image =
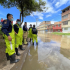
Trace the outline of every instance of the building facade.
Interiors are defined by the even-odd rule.
[[[48,32],[53,32],[53,24],[48,24],[47,28]]]
[[[62,32],[65,33],[70,33],[70,6],[66,7],[66,8],[62,10]]]
[[[38,30],[40,33],[51,32],[57,32],[70,33],[70,6],[66,7],[66,8],[62,10],[62,15],[61,13],[62,17],[61,15],[62,19],[60,22],[56,22],[53,24],[51,24],[51,21],[45,21],[40,24],[38,28]]]
[[[36,28],[38,29],[38,33],[44,33],[48,32],[47,27],[48,24],[52,24],[51,23],[50,21],[44,21]]]
[[[61,21],[59,22],[55,22],[53,26],[53,32],[62,32],[62,26],[61,28],[62,22]]]

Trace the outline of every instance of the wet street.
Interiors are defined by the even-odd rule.
[[[33,47],[31,44],[31,47],[29,51],[24,64],[22,70],[70,70],[70,36],[63,36],[48,34],[39,34],[38,37],[38,43],[39,43],[37,47],[36,42]]]

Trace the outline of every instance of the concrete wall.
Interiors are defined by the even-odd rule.
[[[68,21],[68,25],[70,26],[70,21]]]
[[[70,33],[70,21],[68,21],[68,25],[62,25],[62,32],[65,33]],[[68,30],[64,30],[64,28],[68,28]]]
[[[62,29],[63,31],[61,32],[66,33],[70,33],[70,27],[68,27],[68,30],[64,30],[64,28]]]

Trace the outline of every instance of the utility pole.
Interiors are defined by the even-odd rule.
[[[37,28],[37,24],[38,18],[36,18],[36,26]]]

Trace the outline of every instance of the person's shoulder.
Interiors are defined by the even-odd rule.
[[[4,19],[3,24],[7,24],[7,22],[9,21],[5,20]]]
[[[16,24],[13,25],[16,26]]]
[[[34,26],[33,29],[35,29]]]
[[[16,26],[16,24],[13,25]]]

